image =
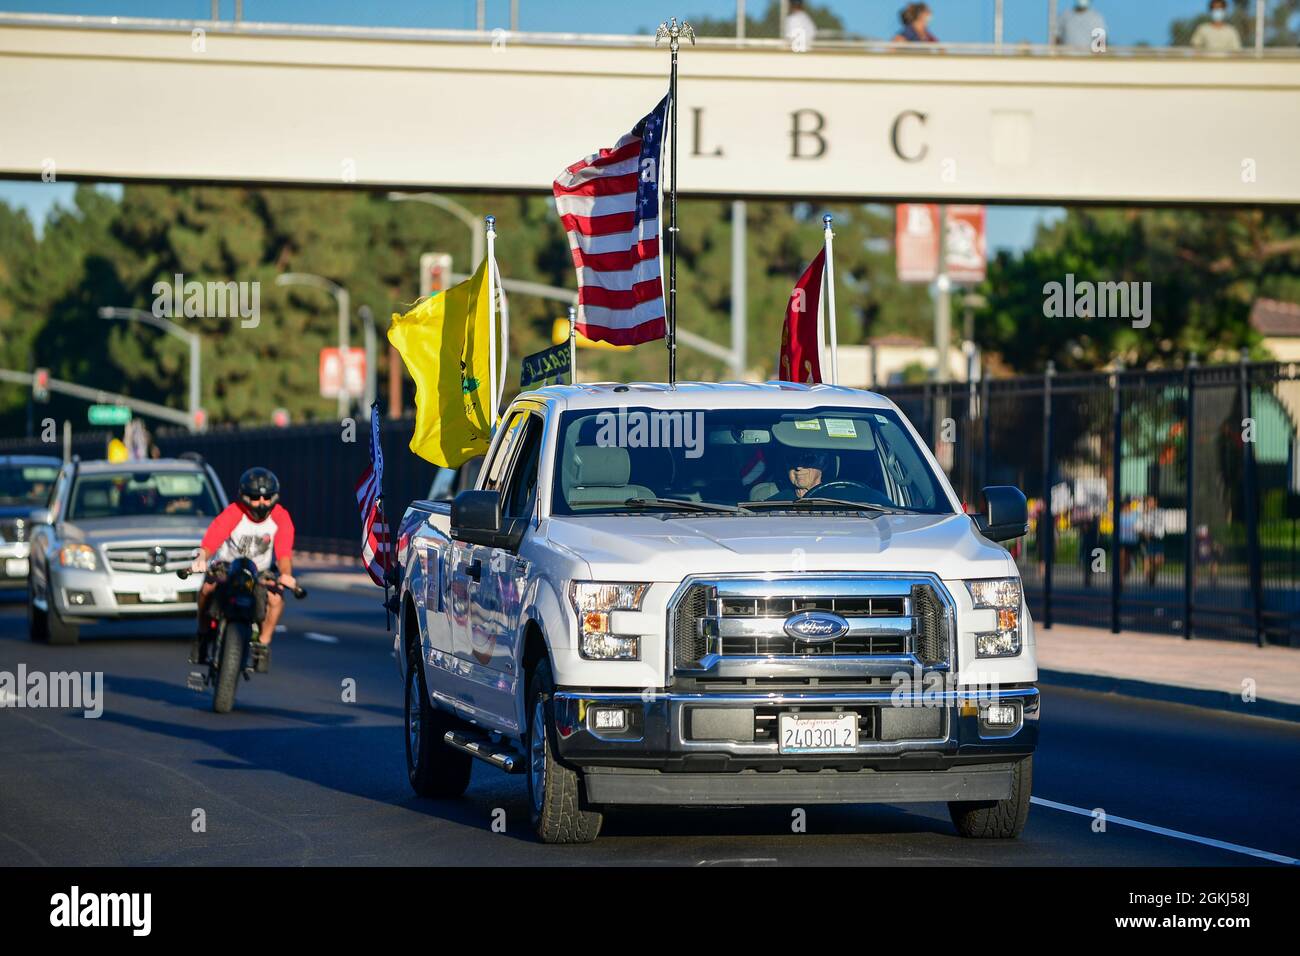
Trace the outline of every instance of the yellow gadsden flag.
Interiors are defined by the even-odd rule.
[[[404,315],[394,314],[387,339],[398,350],[416,387],[416,421],[410,447],[415,454],[440,466],[453,468],[487,451],[491,435],[489,423],[489,385],[490,313],[489,258],[485,258],[472,278],[422,301]]]

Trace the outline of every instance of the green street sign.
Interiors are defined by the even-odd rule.
[[[90,424],[97,425],[119,426],[128,423],[132,418],[132,413],[129,407],[118,405],[94,404],[88,408],[88,419]]]

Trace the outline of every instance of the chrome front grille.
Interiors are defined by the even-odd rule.
[[[2,519],[0,523],[0,543],[20,543],[25,541],[27,536],[27,522],[22,519]]]
[[[866,575],[802,576],[777,580],[719,579],[691,582],[680,591],[670,609],[674,669],[682,673],[742,677],[766,676],[791,678],[814,673],[820,676],[863,676],[916,663],[932,667],[946,665],[951,659],[952,615],[939,581],[927,575],[883,576]],[[841,633],[822,637],[802,637],[786,625],[809,611],[831,616]]]
[[[104,549],[108,567],[112,571],[127,572],[170,573],[188,568],[197,552],[198,542],[155,545],[121,545],[109,546]]]

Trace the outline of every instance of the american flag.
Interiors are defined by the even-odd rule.
[[[627,346],[665,337],[666,325],[660,262],[660,168],[669,96],[665,98],[611,149],[603,149],[566,168],[552,184],[557,208],[568,236],[578,280],[580,309],[576,330],[591,339]]]
[[[379,434],[380,424],[378,405],[374,404],[371,410],[371,439],[370,450],[371,460],[356,486],[356,496],[362,521],[362,557],[364,566],[376,585],[385,586],[386,573],[391,564],[391,541],[382,506],[382,489],[383,457]]]

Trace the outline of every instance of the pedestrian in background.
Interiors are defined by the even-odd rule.
[[[805,8],[805,4],[800,0],[790,0],[789,9],[784,21],[782,30],[783,36],[791,45],[792,49],[797,52],[804,52],[810,48],[816,34],[816,25],[812,18]]]
[[[910,3],[900,11],[900,19],[902,23],[902,30],[893,38],[893,42],[926,43],[932,43],[937,42],[937,37],[929,31],[929,24],[933,13],[926,3]]]
[[[1106,26],[1104,18],[1097,10],[1092,7],[1091,0],[1075,0],[1073,7],[1064,12],[1061,19],[1057,38],[1060,45],[1071,49],[1096,50],[1100,41],[1100,50],[1105,50],[1105,36]]]
[[[1196,49],[1214,52],[1226,52],[1241,50],[1241,39],[1235,26],[1227,21],[1228,10],[1226,0],[1211,0],[1209,7],[1210,21],[1198,24],[1191,38],[1191,46]]]

